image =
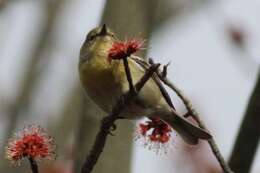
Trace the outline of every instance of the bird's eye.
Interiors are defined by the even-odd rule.
[[[88,37],[87,40],[91,41],[92,40],[95,38],[95,35],[92,35]]]

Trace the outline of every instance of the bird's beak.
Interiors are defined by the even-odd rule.
[[[100,32],[99,35],[107,35],[107,28],[105,23],[102,27]]]

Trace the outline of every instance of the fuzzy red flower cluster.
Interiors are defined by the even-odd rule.
[[[12,138],[10,140],[6,148],[6,158],[14,162],[20,161],[23,158],[30,158],[38,160],[41,159],[48,158],[50,159],[55,156],[54,149],[55,149],[53,141],[53,140],[54,139],[47,135],[43,128],[37,126],[32,125],[25,128],[19,132]]]
[[[126,57],[128,57],[132,54],[142,49],[144,42],[142,39],[132,39],[127,41],[121,42],[122,41],[114,42],[111,48],[108,53],[108,59],[110,63],[113,59],[122,59]]]
[[[165,143],[169,141],[171,135],[170,134],[170,133],[172,130],[170,126],[158,118],[150,118],[149,120],[144,123],[142,123],[138,126],[140,127],[140,132],[142,136],[147,136],[150,140],[150,141],[154,142]],[[151,129],[151,133],[148,134],[148,130],[149,132]]]

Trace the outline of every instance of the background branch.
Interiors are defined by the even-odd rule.
[[[30,100],[32,98],[33,92],[36,87],[40,77],[45,71],[46,67],[50,62],[51,59],[47,58],[41,59],[50,44],[52,31],[56,21],[56,19],[60,11],[59,9],[63,4],[64,1],[60,0],[55,1],[51,0],[46,0],[46,2],[44,1],[45,8],[44,15],[44,19],[41,27],[39,33],[39,37],[35,44],[27,63],[23,68],[24,71],[22,76],[24,76],[20,80],[19,86],[16,97],[13,102],[10,103],[10,105],[7,105],[6,116],[6,128],[4,134],[3,141],[0,145],[6,144],[13,131],[16,127],[19,119],[26,119],[28,115],[26,111],[28,110],[31,105]],[[4,158],[4,150],[0,148],[0,159],[4,159],[0,163],[0,172],[5,171],[8,167],[6,162]],[[44,63],[44,66],[39,66],[39,63]],[[13,170],[18,171],[13,168]],[[23,116],[23,118],[20,117]]]
[[[246,173],[250,172],[250,169],[252,165],[257,149],[259,143],[260,133],[260,125],[259,127],[260,121],[260,74],[259,72],[257,82],[253,91],[250,99],[243,119],[239,130],[238,135],[234,144],[233,150],[229,161],[231,168],[235,171],[241,173]]]
[[[41,69],[39,69],[38,65],[49,44],[50,40],[52,39],[51,34],[57,18],[59,11],[59,9],[63,2],[62,0],[53,1],[51,0],[47,0],[45,5],[46,5],[45,19],[39,35],[40,35],[38,40],[29,60],[25,67],[24,77],[21,81],[21,87],[17,90],[19,90],[16,98],[13,103],[9,106],[7,116],[8,114],[8,119],[6,132],[4,140],[7,141],[17,124],[18,119],[18,115],[19,115],[21,110],[28,108],[30,102],[30,98],[36,85],[38,81],[39,77],[47,66],[41,66]],[[46,65],[50,59],[45,58],[44,61]]]

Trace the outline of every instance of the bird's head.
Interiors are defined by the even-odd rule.
[[[104,24],[103,26],[94,28],[88,33],[85,41],[81,49],[80,56],[81,61],[84,60],[88,59],[88,57],[91,57],[90,54],[97,53],[105,53],[111,46],[115,40],[115,34]]]

